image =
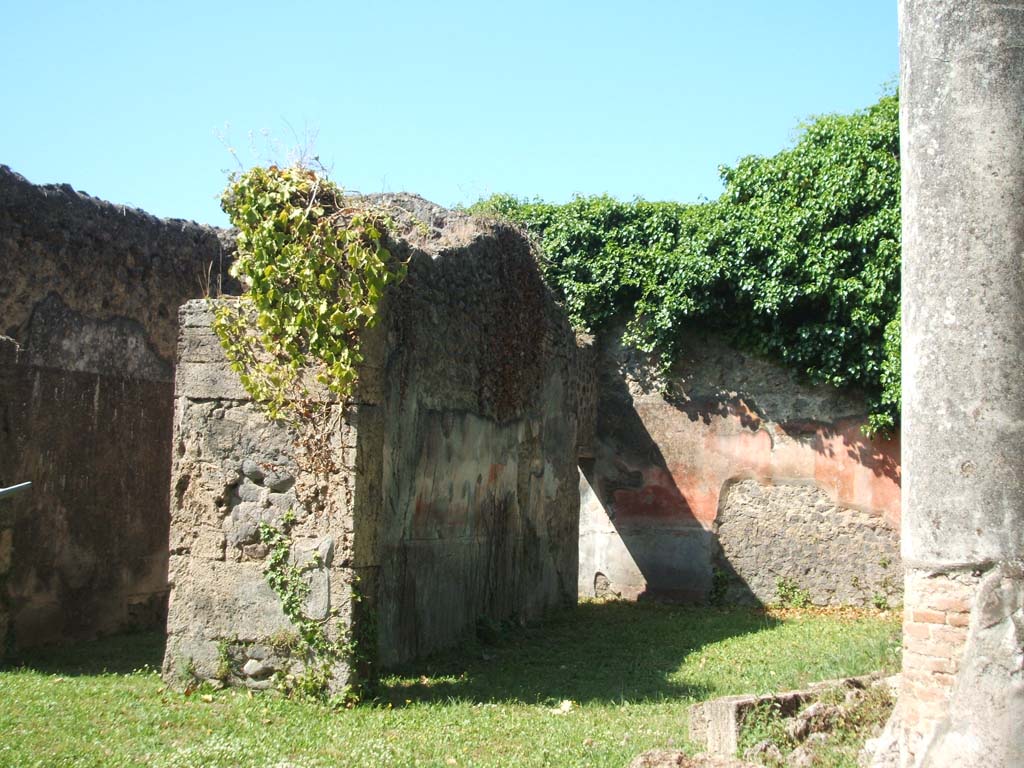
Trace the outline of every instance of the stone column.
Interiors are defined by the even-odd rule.
[[[906,568],[903,681],[900,703],[902,764],[908,766],[1024,766],[1024,579],[1021,574],[1024,557],[1024,3],[1008,0],[899,0],[901,45],[901,129],[903,181],[903,555]]]

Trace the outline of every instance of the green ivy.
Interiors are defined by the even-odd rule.
[[[237,253],[231,271],[249,286],[237,303],[219,307],[214,327],[243,386],[270,417],[300,424],[307,416],[312,401],[310,376],[343,401],[350,397],[362,357],[359,344],[360,331],[376,323],[379,303],[387,286],[404,277],[404,265],[395,263],[382,241],[386,218],[378,211],[345,197],[332,181],[303,166],[255,168],[233,177],[222,197],[222,207],[238,230]]]
[[[870,398],[870,431],[894,427],[899,417],[900,191],[898,101],[893,94],[861,112],[821,117],[804,126],[796,146],[771,157],[745,157],[734,167],[720,168],[725,190],[718,200],[691,205],[642,201],[620,202],[606,196],[576,198],[564,206],[497,195],[472,207],[472,212],[498,215],[519,222],[537,237],[544,253],[543,272],[578,327],[596,331],[621,315],[629,316],[628,339],[646,351],[659,353],[665,368],[680,355],[680,328],[695,323],[726,333],[738,345],[793,366],[811,381],[861,389]]]
[[[279,528],[264,522],[259,525],[260,541],[269,548],[264,573],[266,580],[279,599],[284,613],[299,634],[294,648],[303,657],[305,668],[300,675],[281,678],[281,687],[286,694],[321,699],[326,697],[335,666],[342,662],[352,666],[351,660],[355,654],[348,630],[339,626],[340,640],[332,640],[329,636],[326,623],[306,616],[304,609],[310,588],[305,574],[323,565],[316,555],[304,566],[297,566],[292,560],[292,540],[290,531],[295,522],[295,515],[289,511],[283,518]],[[349,698],[355,692],[350,688]]]

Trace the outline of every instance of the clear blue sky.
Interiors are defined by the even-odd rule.
[[[249,163],[267,156],[266,131],[285,148],[315,133],[315,150],[341,185],[360,192],[412,191],[445,205],[469,203],[497,191],[561,202],[577,193],[685,201],[719,195],[717,167],[752,153],[773,153],[791,143],[797,123],[814,114],[857,109],[873,103],[898,73],[896,0],[737,0],[715,3],[665,0],[468,2],[463,0],[275,2],[0,2],[0,161],[37,183],[64,182],[97,196],[165,215],[224,225],[216,198],[234,162],[218,133]]]

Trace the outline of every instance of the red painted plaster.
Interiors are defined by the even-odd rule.
[[[817,422],[763,423],[743,407],[702,411],[696,418],[667,403],[645,403],[636,409],[646,429],[661,452],[668,470],[648,466],[625,467],[642,475],[641,487],[613,491],[616,516],[632,523],[674,521],[682,526],[697,524],[710,529],[716,517],[722,488],[730,479],[754,478],[764,482],[813,482],[839,504],[877,513],[895,528],[900,524],[900,438],[868,438],[861,432],[862,421],[850,419],[831,424]]]

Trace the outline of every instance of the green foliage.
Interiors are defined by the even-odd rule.
[[[737,756],[742,757],[747,750],[764,741],[768,741],[780,747],[793,747],[786,733],[786,723],[779,702],[772,700],[766,700],[758,703],[744,713],[740,725],[738,741]]]
[[[215,674],[215,678],[223,682],[227,682],[231,675],[233,670],[232,657],[231,658],[230,647],[231,643],[225,639],[221,639],[217,645],[217,652],[218,662]]]
[[[246,295],[217,309],[214,327],[229,360],[245,389],[270,418],[286,422],[297,431],[303,469],[324,472],[331,471],[332,399],[345,404],[353,392],[361,357],[360,333],[375,324],[386,287],[404,278],[405,264],[395,263],[383,242],[387,219],[380,211],[343,196],[341,190],[325,177],[300,164],[289,167],[257,167],[232,177],[222,197],[222,206],[239,232],[232,273],[249,285]],[[265,575],[298,635],[274,643],[304,656],[305,672],[281,680],[286,692],[315,697],[325,696],[336,664],[353,662],[357,655],[347,629],[334,633],[346,639],[333,641],[325,623],[308,618],[303,608],[309,593],[306,573],[320,564],[314,560],[302,567],[292,563],[290,529],[296,518],[289,512],[279,528],[261,523],[260,538],[269,548]]]
[[[778,701],[762,701],[745,713],[740,724],[737,755],[741,757],[752,747],[764,741],[771,742],[779,751],[775,756],[764,754],[757,756],[757,762],[771,768],[781,768],[796,764],[819,766],[823,768],[858,768],[862,763],[860,753],[867,739],[878,735],[892,711],[895,702],[887,685],[873,685],[862,691],[844,686],[833,686],[817,693],[813,700],[829,707],[817,739],[800,741],[791,736],[787,729],[793,720],[785,715]],[[797,759],[794,753],[798,747],[804,756]]]
[[[808,608],[811,604],[811,597],[809,591],[800,587],[795,580],[783,577],[779,577],[776,581],[776,592],[778,605],[782,607],[791,608]]]
[[[849,115],[826,115],[804,126],[797,145],[772,157],[748,157],[720,170],[726,189],[718,200],[696,205],[616,201],[606,196],[578,198],[562,206],[497,195],[472,207],[474,212],[497,215],[519,222],[537,237],[546,256],[542,268],[577,326],[595,331],[623,313],[630,317],[629,339],[645,350],[660,353],[663,365],[669,366],[679,353],[679,328],[693,322],[726,333],[740,346],[784,362],[816,382],[861,389],[871,398],[871,430],[893,427],[899,415],[900,186],[897,96],[887,96],[866,110]]]
[[[381,241],[386,220],[381,213],[344,198],[339,188],[328,179],[301,165],[287,168],[257,167],[233,177],[222,197],[222,207],[238,229],[237,254],[231,273],[247,282],[249,289],[238,305],[219,308],[214,327],[246,391],[274,418],[299,423],[309,415],[311,376],[342,402],[351,395],[360,361],[359,333],[376,322],[378,306],[386,287],[404,276],[404,265],[396,265]]]

